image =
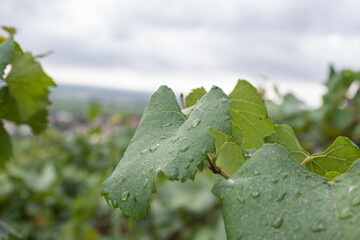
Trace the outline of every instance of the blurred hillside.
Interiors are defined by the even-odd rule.
[[[106,88],[102,88],[76,85],[66,85],[62,84],[52,90],[51,98],[52,104],[49,109],[52,114],[59,111],[64,111],[82,114],[86,112],[86,107],[90,104],[96,102],[101,102],[102,108],[104,113],[113,113],[114,111],[123,113],[134,114],[141,114],[148,102],[151,96],[151,92],[130,91]]]

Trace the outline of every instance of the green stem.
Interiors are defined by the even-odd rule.
[[[307,156],[301,164],[305,166],[307,163],[313,160],[313,157],[312,156],[308,156],[308,158]]]

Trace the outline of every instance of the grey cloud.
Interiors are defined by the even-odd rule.
[[[270,1],[263,2],[247,1],[195,1],[185,0],[180,3],[176,2],[160,0],[144,2],[136,1],[129,2],[113,1],[110,7],[105,9],[103,13],[99,10],[98,21],[104,21],[106,29],[92,28],[93,35],[85,34],[77,24],[64,25],[63,19],[75,17],[63,10],[61,1],[48,1],[4,0],[0,12],[0,22],[18,27],[19,31],[18,39],[27,49],[31,49],[38,53],[53,50],[55,54],[44,60],[49,64],[62,65],[100,67],[118,67],[151,72],[178,71],[208,71],[215,68],[227,71],[246,72],[271,76],[290,76],[295,75],[300,78],[312,80],[321,80],[328,63],[303,52],[301,47],[305,42],[307,36],[326,36],[330,34],[339,34],[345,38],[352,37],[360,38],[358,32],[360,25],[357,15],[360,4],[354,1]],[[160,46],[154,46],[146,41],[150,33],[153,42],[161,42],[164,32],[171,31],[183,32],[204,31],[210,36],[202,39],[191,39],[191,35],[182,35],[177,47],[183,51],[180,57],[177,50]],[[170,46],[177,46],[177,36],[168,39]],[[68,27],[69,31],[57,32],[58,26]],[[216,60],[214,64],[207,61],[209,56]],[[196,40],[199,44],[185,45]],[[138,38],[146,40],[139,43]],[[200,60],[194,63],[193,58]],[[84,8],[90,3],[85,2]],[[200,56],[206,51],[206,56]],[[318,52],[313,54],[327,54]],[[89,30],[93,27],[89,24]]]

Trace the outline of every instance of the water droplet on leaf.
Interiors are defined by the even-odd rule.
[[[345,219],[350,217],[351,215],[351,213],[350,208],[346,208],[342,210],[340,214],[340,219]]]
[[[257,198],[260,197],[260,192],[251,192],[251,194],[250,194],[253,198]]]
[[[360,204],[360,197],[356,197],[352,200],[351,204],[354,206],[356,206]]]
[[[148,178],[146,178],[143,186],[145,189],[148,184]]]
[[[314,233],[315,232],[325,231],[326,229],[324,225],[320,223],[318,223],[314,225],[311,227],[311,229]]]
[[[198,126],[201,121],[200,119],[196,119],[192,122],[191,126],[194,128]]]
[[[236,198],[240,203],[245,204],[246,200],[245,202],[245,199],[239,196]]]
[[[253,176],[256,176],[260,175],[260,172],[259,172],[255,170],[253,173]]]
[[[356,186],[350,186],[348,190],[348,193],[350,193],[355,189],[358,187]]]
[[[118,202],[114,200],[111,200],[111,204],[113,208],[117,208],[118,206]]]
[[[172,143],[176,142],[179,138],[180,137],[175,137],[171,139],[171,141]]]
[[[273,178],[275,179],[272,179],[272,183],[277,183],[279,180],[277,178]]]
[[[272,226],[275,228],[280,228],[283,222],[283,221],[282,217],[277,217],[277,219],[276,217],[272,223]]]
[[[128,199],[130,192],[128,191],[126,191],[122,193],[121,198],[122,201],[126,201]]]
[[[183,149],[182,147],[180,151],[183,152],[187,151],[189,148],[189,146],[184,146]]]
[[[154,152],[159,148],[160,144],[156,144],[156,145],[149,149],[152,154]]]
[[[282,193],[281,195],[280,193],[276,199],[276,201],[280,201],[284,200],[286,193]]]

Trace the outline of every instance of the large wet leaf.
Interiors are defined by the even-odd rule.
[[[314,154],[310,157],[306,159],[306,167],[311,171],[323,176],[333,171],[340,173],[346,172],[353,163],[355,161],[360,158],[360,149],[349,139],[345,137],[338,137],[331,146],[322,153]]]
[[[360,160],[354,163],[346,173],[331,181],[309,171],[293,158],[289,154],[285,148],[277,144],[266,144],[250,158],[232,178],[228,180],[220,179],[213,188],[213,192],[223,203],[224,218],[228,239],[342,239],[360,239]]]
[[[112,203],[113,207],[119,207],[125,216],[137,218],[146,217],[146,211],[149,207],[149,201],[151,194],[155,192],[155,179],[158,172],[163,172],[168,179],[185,181],[194,178],[198,166],[204,162],[206,152],[215,152],[214,139],[209,132],[210,127],[230,135],[232,126],[231,121],[231,116],[228,110],[231,106],[231,102],[221,89],[214,87],[208,93],[204,95],[194,108],[189,118],[182,113],[174,94],[168,87],[162,86],[152,97],[150,102],[145,110],[136,132],[123,157],[111,176],[104,182],[102,194]]]
[[[239,126],[242,130],[245,136],[245,141],[243,147],[247,149],[258,149],[263,145],[265,137],[275,133],[274,126],[271,120],[267,118],[267,113],[263,99],[257,91],[251,84],[244,80],[239,80],[234,90],[230,93],[229,97],[232,102],[233,107],[230,111],[233,117],[233,123]]]
[[[277,143],[285,147],[293,158],[295,158],[297,161],[302,162],[305,158],[309,156],[310,154],[302,148],[293,130],[290,126],[286,125],[279,125],[275,126],[276,133],[272,135],[265,138],[265,142],[270,143]]]

